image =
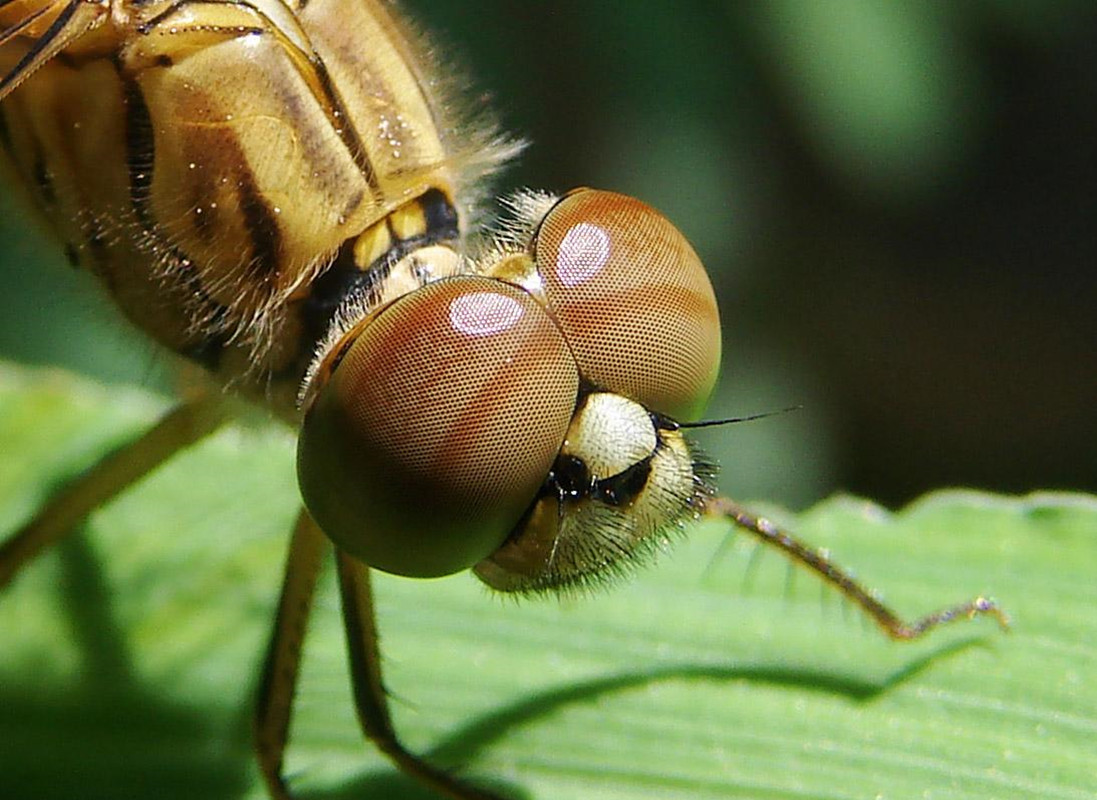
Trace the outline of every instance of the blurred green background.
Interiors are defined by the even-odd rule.
[[[725,367],[709,415],[728,416],[803,404],[803,411],[704,433],[703,446],[723,463],[723,490],[740,498],[766,498],[798,507],[841,488],[894,505],[935,486],[964,485],[1009,492],[1045,488],[1097,489],[1097,5],[1088,0],[979,0],[943,2],[768,0],[750,3],[637,0],[531,2],[418,0],[404,4],[473,78],[472,104],[492,103],[507,129],[533,142],[522,160],[496,183],[501,191],[525,185],[557,190],[589,184],[635,194],[666,212],[690,238],[713,274],[724,317]],[[0,199],[0,355],[28,362],[58,363],[114,381],[164,386],[164,357],[121,327],[41,233],[17,216],[6,188]]]

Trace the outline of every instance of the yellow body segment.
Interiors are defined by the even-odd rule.
[[[273,0],[234,3],[114,0],[109,3],[13,3],[0,8],[0,28],[29,22],[0,46],[0,75],[8,75],[39,43],[49,21],[66,12],[90,17],[94,29],[77,36],[20,83],[0,102],[0,149],[66,246],[71,261],[98,274],[126,316],[165,345],[204,364],[222,381],[265,396],[287,417],[312,354],[345,295],[370,290],[408,250],[402,243],[457,245],[461,232],[455,207],[455,158],[441,135],[443,110],[423,91],[427,81],[410,40],[383,3],[370,0],[315,0],[305,6]],[[319,278],[339,268],[344,274],[325,283]]]

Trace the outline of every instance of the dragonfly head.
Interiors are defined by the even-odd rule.
[[[478,260],[474,273],[441,279],[407,294],[374,313],[332,349],[322,386],[311,388],[298,448],[299,481],[308,511],[338,546],[380,570],[416,577],[438,577],[472,567],[487,584],[504,591],[534,591],[582,585],[631,561],[695,511],[706,491],[706,472],[672,420],[696,417],[715,383],[720,357],[719,318],[713,291],[699,258],[679,231],[657,212],[633,198],[582,188],[559,198],[531,194],[516,205],[520,212]]]

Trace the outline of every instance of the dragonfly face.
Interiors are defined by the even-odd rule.
[[[95,274],[123,314],[165,347],[205,368],[213,382],[263,403],[299,428],[298,475],[305,506],[292,539],[284,587],[260,690],[255,732],[261,771],[273,798],[290,796],[281,771],[305,624],[325,534],[336,546],[355,700],[364,731],[404,770],[456,799],[495,800],[403,749],[388,715],[366,566],[408,576],[432,577],[469,569],[495,590],[537,593],[578,588],[624,573],[702,511],[724,515],[818,574],[860,605],[896,638],[912,638],[941,623],[997,609],[981,598],[907,625],[826,559],[727,500],[712,498],[711,468],[694,454],[678,421],[696,418],[715,382],[720,356],[719,317],[712,288],[697,254],[669,221],[636,199],[584,188],[561,196],[524,192],[509,197],[510,215],[486,233],[469,232],[485,177],[517,150],[490,127],[452,119],[428,63],[387,3],[380,0],[152,0],[0,0],[0,151],[74,264]],[[220,424],[223,413],[217,391],[184,404],[133,446],[88,472],[0,547],[0,587],[35,554],[140,475]]]
[[[679,429],[663,419],[695,414],[715,383],[721,349],[715,296],[700,261],[680,233],[658,213],[638,201],[603,191],[579,190],[559,199],[543,197],[477,263],[477,276],[450,277],[405,296],[333,339],[310,383],[311,400],[299,440],[299,475],[306,506],[324,529],[343,549],[384,570],[428,578],[472,567],[508,543],[501,558],[489,561],[476,573],[497,589],[546,589],[585,583],[620,567],[697,509],[706,489]]]

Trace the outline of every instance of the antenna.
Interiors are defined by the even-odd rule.
[[[719,426],[737,423],[757,420],[769,417],[775,416],[802,409],[803,405],[796,405],[779,410],[738,417],[682,423],[676,423],[677,428],[684,429],[693,429]]]

